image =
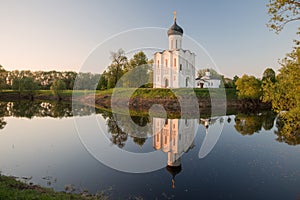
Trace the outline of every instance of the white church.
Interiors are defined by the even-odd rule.
[[[153,59],[154,63],[153,68],[153,88],[192,88],[196,87],[211,88],[218,88],[220,85],[220,81],[213,78],[208,74],[204,77],[198,78],[196,81],[195,76],[196,73],[195,68],[195,54],[189,50],[183,50],[182,45],[183,30],[176,22],[176,12],[174,12],[174,24],[169,28],[167,32],[168,36],[169,48],[161,52],[156,52]]]
[[[193,88],[195,85],[195,54],[188,50],[183,50],[182,45],[183,30],[176,22],[176,13],[174,13],[174,23],[169,29],[167,33],[169,41],[169,49],[161,52],[157,52],[154,54],[153,85],[154,88]]]

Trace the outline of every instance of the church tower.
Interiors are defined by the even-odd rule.
[[[169,28],[167,32],[169,44],[169,49],[161,52],[156,52],[154,55],[154,68],[153,70],[154,74],[153,79],[153,88],[191,88],[195,87],[195,54],[188,50],[184,50],[182,47],[183,30],[177,23],[176,12],[174,12],[174,24]]]

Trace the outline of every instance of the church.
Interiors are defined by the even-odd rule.
[[[168,49],[160,52],[156,52],[153,59],[154,63],[153,68],[153,88],[195,88],[195,54],[189,50],[184,50],[182,47],[183,29],[177,24],[176,19],[176,12],[174,12],[174,23],[167,31],[169,47]]]

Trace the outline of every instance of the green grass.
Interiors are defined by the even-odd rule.
[[[190,96],[195,95],[199,98],[210,98],[211,95],[218,98],[223,98],[225,93],[226,93],[227,100],[237,99],[236,90],[229,88],[204,89],[196,88],[192,89],[188,89],[184,88],[176,89],[151,88],[141,88],[137,89],[133,88],[115,88],[117,89],[101,90],[96,91],[92,90],[66,90],[62,92],[61,96],[64,97],[81,96],[92,94],[96,93],[94,94],[101,96],[111,96],[113,93],[119,97],[126,97],[131,94],[132,98],[136,97],[143,98],[163,98],[170,99],[174,98],[178,95]],[[36,90],[34,95],[37,97],[42,96],[49,96],[53,97],[54,95],[51,90]],[[18,91],[8,90],[4,90],[0,92],[0,95],[18,95]],[[28,93],[25,90],[23,93],[24,94]]]
[[[54,199],[67,200],[73,199],[75,200],[80,199],[85,200],[100,199],[98,200],[107,199],[109,198],[103,194],[97,195],[72,194],[63,192],[56,192],[51,189],[45,188],[43,188],[39,186],[31,186],[16,180],[12,177],[8,177],[6,176],[0,175],[0,200],[16,200],[14,199],[23,200],[56,200]]]
[[[201,98],[210,98],[210,96],[219,97],[219,98],[223,98],[226,93],[227,100],[235,99],[237,98],[235,89],[227,89],[222,88],[204,89],[197,88],[193,89],[179,88],[181,89],[175,89],[169,90],[171,89],[149,88],[141,88],[137,89],[133,88],[116,88],[118,89],[114,89],[99,91],[96,92],[97,95],[110,95],[114,92],[118,97],[124,97],[128,96],[132,93],[131,97],[148,98],[169,98],[171,99],[176,97],[176,95],[180,95],[189,96],[196,95],[196,97]]]

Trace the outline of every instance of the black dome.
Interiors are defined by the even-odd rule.
[[[174,23],[169,29],[167,33],[168,33],[168,36],[173,35],[181,35],[182,37],[183,33],[183,29],[178,25],[177,26],[176,20],[175,18]]]

